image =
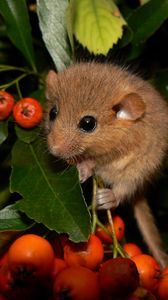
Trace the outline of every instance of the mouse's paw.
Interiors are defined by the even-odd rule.
[[[119,201],[116,198],[112,190],[107,188],[101,188],[103,189],[98,189],[96,196],[96,199],[97,209],[108,209],[115,208],[119,205]]]
[[[88,178],[92,176],[93,172],[92,173],[92,168],[90,166],[86,160],[86,162],[84,161],[80,163],[77,163],[77,167],[79,174],[79,179],[81,183],[85,182]]]

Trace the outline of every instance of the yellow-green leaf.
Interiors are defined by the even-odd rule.
[[[111,47],[112,48],[115,43],[117,43],[118,39],[122,37],[123,30],[123,26],[126,25],[126,22],[121,15],[119,10],[112,0],[71,0],[71,2],[75,2],[75,6],[76,10],[73,17],[73,32],[78,41],[84,46],[91,52],[95,54],[102,54],[106,55]]]

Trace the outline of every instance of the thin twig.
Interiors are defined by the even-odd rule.
[[[23,74],[21,75],[15,79],[8,83],[3,85],[0,85],[0,89],[6,89],[15,84],[17,84],[17,82],[18,82],[27,76],[29,74]]]

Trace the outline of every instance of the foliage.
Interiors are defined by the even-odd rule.
[[[165,97],[168,97],[168,66],[166,42],[168,23],[168,0],[135,1],[91,0],[33,0],[2,0],[0,4],[0,88],[6,90],[15,96],[15,101],[23,97],[32,96],[39,100],[45,110],[45,77],[49,69],[54,67],[59,71],[78,60],[117,61],[123,64],[133,66],[155,85]],[[83,191],[88,197],[87,186],[81,188],[75,167],[67,167],[61,162],[56,162],[47,151],[44,134],[43,124],[30,130],[24,129],[16,125],[11,114],[9,119],[0,123],[0,232],[0,250],[14,235],[26,230],[41,230],[45,233],[49,230],[68,233],[71,239],[75,241],[86,240],[91,230],[90,214],[83,196]],[[157,194],[163,199],[162,203],[157,204],[153,201],[153,207],[166,243],[168,237],[165,233],[166,229],[164,221],[167,216],[168,207],[166,182],[167,178],[167,168],[154,191],[157,200]]]

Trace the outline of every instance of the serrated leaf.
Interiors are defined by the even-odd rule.
[[[65,21],[66,11],[68,4],[68,0],[37,0],[37,12],[39,20],[40,27],[45,44],[49,52],[58,71],[63,69],[71,63],[70,47],[69,47],[68,43],[66,26]]]
[[[0,122],[0,144],[2,144],[6,139],[8,135],[8,122],[2,121],[4,122]]]
[[[34,219],[37,223],[41,223],[50,229],[59,232],[65,232],[69,234],[71,239],[75,241],[79,241],[86,240],[90,232],[90,216],[84,201],[78,179],[76,168],[72,167],[65,171],[60,168],[60,163],[54,165],[54,161],[52,164],[41,140],[40,139],[30,144],[26,144],[18,140],[13,149],[12,160],[11,190],[19,193],[23,196],[24,200],[20,201],[19,209],[23,212],[30,218]]]
[[[118,8],[113,1],[109,0],[81,0],[79,1],[73,0],[70,1],[75,1],[76,8],[75,15],[73,22],[73,28],[74,34],[77,39],[83,46],[87,47],[89,51],[95,54],[102,54],[106,55],[111,47],[112,48],[115,43],[122,37],[123,29],[123,25],[127,25],[125,21],[121,15]]]
[[[9,231],[24,230],[30,227],[30,226],[34,223],[26,217],[26,216],[19,212],[16,205],[15,204],[7,206],[1,210],[0,211],[0,231]]]
[[[129,25],[132,29],[134,34],[132,42],[135,46],[146,41],[162,24],[168,17],[168,0],[153,0],[140,7],[131,14],[127,20]]]
[[[0,1],[0,13],[3,17],[7,28],[7,33],[9,37],[15,46],[19,49],[30,64],[32,68],[34,71],[36,70],[34,54],[33,46],[32,42],[31,29],[27,10],[26,1],[24,0],[2,0],[4,1]]]

